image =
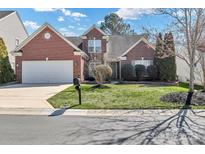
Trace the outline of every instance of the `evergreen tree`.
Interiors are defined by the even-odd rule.
[[[160,70],[159,72],[160,68],[160,60],[161,58],[159,57],[163,56],[163,42],[162,35],[160,32],[156,40],[156,46],[155,50],[154,61],[153,62],[157,69],[157,79],[161,78],[160,77]]]
[[[160,79],[164,81],[175,81],[176,79],[176,68],[175,51],[175,47],[172,33],[170,32],[171,33],[166,33],[164,37],[164,50],[163,54],[164,52],[163,58],[159,61],[161,61],[160,68]]]
[[[9,60],[7,49],[4,42],[2,38],[0,38],[0,83],[4,83],[9,82],[14,80],[14,73],[12,68],[11,67]]]
[[[133,29],[132,30],[130,24],[125,23],[122,17],[121,19],[116,13],[110,13],[110,14],[105,16],[104,18],[104,22],[101,23],[100,28],[108,34],[113,35],[134,35],[135,33]]]
[[[162,40],[162,36],[160,33],[157,39],[156,46],[156,51],[154,61],[154,65],[156,65],[158,70],[158,76],[160,80],[165,81],[175,81],[176,79],[176,66],[175,51],[175,47],[172,33],[170,32],[171,33],[166,33],[164,36],[164,40]]]
[[[169,55],[171,60],[170,61],[170,67],[171,65],[170,74],[170,80],[175,81],[176,79],[176,57],[175,48],[174,39],[172,34],[171,31],[168,35],[167,42],[167,46],[170,52],[170,53]]]

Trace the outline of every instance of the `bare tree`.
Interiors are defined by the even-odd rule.
[[[181,38],[180,44],[184,46],[186,50],[185,49],[186,56],[182,56],[178,55],[178,57],[182,58],[187,63],[190,68],[189,93],[193,93],[194,89],[194,73],[195,65],[199,62],[200,58],[197,58],[197,49],[200,43],[205,26],[205,9],[197,8],[183,8],[179,9],[159,9],[158,12],[169,16],[173,19],[173,30],[179,34]]]

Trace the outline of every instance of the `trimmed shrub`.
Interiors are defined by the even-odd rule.
[[[95,67],[93,71],[93,74],[95,79],[98,84],[101,84],[107,80],[111,80],[110,79],[112,75],[112,70],[110,66],[106,65],[99,65]]]
[[[158,71],[156,66],[155,65],[151,65],[147,67],[147,71],[148,75],[152,80],[156,80],[158,76]]]
[[[142,80],[145,74],[146,69],[144,65],[137,64],[136,66],[135,64],[135,71],[137,80]]]
[[[123,66],[122,64],[121,73],[122,79],[126,81],[130,81],[135,79],[135,75],[134,68],[131,64],[124,64]]]

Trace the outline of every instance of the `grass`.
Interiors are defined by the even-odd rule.
[[[185,82],[179,82],[179,86],[184,88],[188,88],[189,87],[189,83]],[[195,90],[202,90],[203,88],[203,86],[195,84],[194,87]]]
[[[172,109],[181,108],[183,105],[164,102],[160,101],[160,97],[168,93],[173,92],[181,92],[188,91],[188,89],[184,87],[176,86],[151,86],[136,84],[118,84],[120,85],[106,84],[111,88],[107,89],[94,89],[90,88],[94,85],[83,84],[81,87],[82,91],[82,105],[78,105],[78,95],[73,86],[68,88],[54,96],[48,99],[51,105],[56,108],[62,108],[68,106],[77,109]],[[205,108],[204,106],[193,107],[196,108]]]

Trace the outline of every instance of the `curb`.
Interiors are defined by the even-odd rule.
[[[16,108],[0,108],[0,115],[33,115],[52,116],[110,116],[114,117],[123,116],[159,116],[159,115],[163,116],[168,116],[173,115],[178,113],[183,110],[176,109],[170,110],[127,110],[92,110],[74,109],[34,109]],[[194,111],[201,112],[201,115],[205,115],[205,110],[196,110]],[[185,110],[187,109],[182,109]]]

